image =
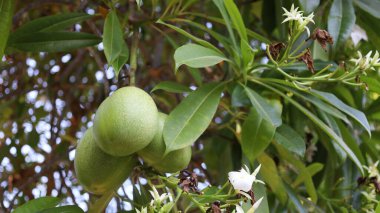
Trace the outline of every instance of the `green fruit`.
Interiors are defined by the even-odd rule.
[[[93,137],[93,131],[91,127],[86,132],[84,136],[79,143],[76,150],[74,165],[77,178],[80,184],[88,191],[95,194],[102,194],[110,190],[113,190],[119,187],[127,178],[136,164],[137,163],[135,158],[131,156],[121,157],[114,157],[103,152],[96,144]]]
[[[164,173],[172,173],[177,172],[186,168],[191,160],[191,156],[192,152],[191,150],[191,146],[189,146],[182,149],[176,150],[169,153],[161,160],[157,163],[152,165],[156,170],[161,172]]]
[[[159,112],[158,119],[158,129],[153,139],[149,144],[148,146],[138,152],[138,154],[142,157],[145,162],[151,165],[155,163],[156,163],[162,159],[165,152],[166,147],[163,138],[163,130],[165,121],[167,117],[167,115],[163,113]]]
[[[117,90],[101,104],[95,115],[93,132],[97,145],[105,152],[114,156],[125,156],[136,152],[142,149],[150,143],[155,135],[157,130],[158,114],[157,108],[152,98],[144,91],[136,87],[128,86]]]

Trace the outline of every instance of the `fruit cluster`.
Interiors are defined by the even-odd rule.
[[[77,147],[74,163],[76,175],[80,184],[88,191],[95,194],[102,194],[107,191],[115,189],[121,185],[127,178],[130,174],[134,166],[138,163],[137,159],[137,155],[141,157],[145,162],[161,173],[170,172],[176,172],[185,168],[189,163],[191,156],[191,146],[178,150],[172,151],[165,155],[165,143],[163,139],[163,129],[167,115],[159,112],[152,98],[144,91],[133,86],[129,86],[117,90],[101,104],[96,113],[93,126],[87,130]]]

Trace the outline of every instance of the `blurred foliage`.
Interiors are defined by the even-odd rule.
[[[224,80],[228,74],[225,70],[227,62],[207,63],[218,65],[199,69],[181,66],[175,74],[177,66],[173,58],[176,48],[189,42],[186,32],[205,41],[218,49],[229,52],[232,47],[228,31],[219,11],[212,0],[115,0],[111,1],[26,0],[15,1],[10,38],[22,45],[8,45],[0,67],[0,210],[7,212],[29,200],[45,196],[62,197],[62,205],[78,205],[85,211],[91,199],[78,183],[73,172],[73,159],[77,141],[91,124],[96,109],[107,96],[121,86],[127,85],[130,79],[130,62],[121,67],[117,77],[107,61],[102,43],[92,46],[102,38],[107,12],[112,8],[117,12],[127,46],[132,47],[132,41],[138,41],[137,69],[135,78],[137,86],[149,92],[157,85],[152,95],[160,111],[169,113],[184,99],[182,93],[205,83]],[[366,181],[357,183],[359,177],[369,176],[367,170],[363,175],[344,151],[333,143],[331,138],[286,99],[256,84],[254,92],[265,98],[265,106],[270,106],[282,112],[282,124],[268,143],[251,161],[257,160],[263,167],[261,175],[266,184],[266,194],[270,212],[281,212],[288,208],[290,212],[360,212],[366,209],[374,211],[375,205],[365,198],[363,192],[372,193],[374,185]],[[265,50],[267,42],[286,42],[289,28],[283,24],[282,7],[289,8],[293,2],[308,14],[314,10],[316,24],[308,27],[335,30],[333,35],[335,44],[326,52],[315,43],[310,46],[314,59],[318,59],[321,64],[333,63],[335,67],[356,56],[356,51],[366,52],[380,48],[380,0],[314,0],[310,1],[272,0],[236,0],[236,4],[246,27],[250,46],[257,50],[254,63],[265,64],[268,60]],[[194,144],[192,160],[189,169],[197,171],[204,184],[222,185],[227,179],[227,172],[240,169],[242,162],[249,162],[240,145],[240,128],[249,128],[243,124],[244,118],[256,120],[257,115],[249,111],[247,98],[239,98],[237,89],[230,86],[218,108],[217,113],[209,127]],[[351,87],[341,83],[319,84],[312,88],[332,93],[346,104],[365,113],[370,124],[371,138],[358,122],[343,122],[338,118],[349,119],[339,111],[328,112],[324,102],[302,98],[304,93],[289,87],[298,102],[326,123],[351,147],[355,147],[355,154],[364,165],[370,166],[379,160],[380,146],[380,84],[378,71],[369,73],[360,80],[367,84],[363,87]],[[17,40],[17,29],[32,20],[47,16],[82,12],[93,15],[56,30],[68,33],[88,33],[92,42],[81,45],[69,42],[74,38],[62,36],[62,49],[50,51],[37,42],[51,38],[49,32],[35,32],[22,40]],[[125,192],[125,184],[112,201],[108,209],[113,212],[129,209],[133,204]],[[357,27],[369,37],[356,44],[352,41],[353,34],[361,32]],[[137,177],[144,174],[137,168],[127,184],[144,182]],[[298,67],[287,68],[302,76],[309,73],[304,64]],[[257,188],[258,194],[265,194],[265,190]],[[139,37],[134,39],[133,32],[139,32]],[[119,63],[110,63],[118,69]],[[377,190],[374,198],[380,198]],[[167,23],[161,25],[158,20]]]

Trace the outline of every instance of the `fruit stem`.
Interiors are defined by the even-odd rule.
[[[139,36],[138,29],[136,29],[133,33],[131,49],[130,67],[130,84],[131,86],[135,86],[135,81],[136,83],[135,77],[135,73],[137,69],[137,58],[138,44]]]

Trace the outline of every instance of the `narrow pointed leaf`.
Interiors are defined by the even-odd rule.
[[[334,48],[341,46],[349,37],[353,27],[354,27],[356,18],[355,11],[353,5],[352,0],[334,0],[331,7],[329,15],[328,24],[328,31],[332,37],[334,42]]]
[[[309,172],[303,162],[277,143],[273,143],[278,152],[280,156],[280,158],[288,162],[294,166],[298,171],[298,176],[304,176],[301,178],[303,178],[307,193],[308,193],[312,201],[316,203],[318,199],[317,192],[313,182],[311,174]]]
[[[12,43],[9,43],[8,46],[21,51],[32,52],[58,52],[67,51],[88,46],[92,46],[97,44],[102,40],[96,36],[92,34],[85,33],[69,32],[38,32],[36,33],[32,33],[12,40]]]
[[[252,105],[263,117],[263,119],[267,120],[272,126],[277,127],[281,125],[282,123],[281,114],[272,106],[262,97],[254,91],[248,87],[244,87],[246,94],[250,100]]]
[[[324,165],[320,163],[313,163],[306,168],[311,177],[312,177],[323,169]],[[292,186],[295,187],[304,182],[307,177],[301,174],[302,175],[297,176],[296,180],[293,182]]]
[[[1,18],[0,25],[0,60],[1,62],[6,47],[9,35],[11,29],[12,21],[13,14],[15,1],[13,0],[0,0],[0,20]]]
[[[89,15],[85,13],[65,13],[67,14],[62,14],[50,16],[47,16],[35,19],[29,22],[28,22],[20,27],[14,32],[12,34],[13,37],[17,37],[22,36],[27,33],[42,32],[62,31],[62,30],[75,24],[90,18],[94,16],[90,15]]]
[[[195,68],[200,68],[205,67],[212,66],[221,62],[222,61],[227,60],[227,58],[222,54],[211,49],[195,44],[187,44],[176,49],[174,56],[175,62],[175,70],[178,70],[179,67],[184,64],[190,67]]]
[[[364,113],[347,105],[339,99],[333,94],[316,90],[312,89],[314,90],[311,90],[311,93],[318,97],[322,98],[324,100],[334,106],[354,119],[362,125],[365,129],[369,135],[371,135],[371,131],[369,123]]]
[[[297,210],[297,212],[303,213],[307,213],[305,209],[307,208],[303,206],[302,203],[298,197],[296,192],[295,192],[293,188],[286,183],[284,183],[284,185],[290,200],[295,206]]]
[[[258,161],[262,166],[260,172],[260,173],[263,177],[265,183],[269,185],[269,186],[275,194],[279,199],[282,204],[285,204],[287,200],[287,195],[286,190],[283,184],[283,182],[278,172],[278,170],[276,164],[273,159],[269,156],[267,154],[263,153],[258,157]]]
[[[192,145],[207,128],[209,125],[217,109],[221,96],[224,84],[218,83],[209,83],[211,84],[206,84],[196,90],[189,95],[169,114],[164,126],[163,135],[166,146],[166,153]]]
[[[358,7],[372,15],[374,17],[378,19],[380,19],[380,12],[379,14],[380,8],[380,1],[368,0],[354,0],[354,2]]]
[[[231,18],[231,20],[239,35],[242,40],[246,41],[248,40],[247,35],[246,28],[245,26],[239,10],[233,0],[225,0],[224,2],[226,10]]]
[[[290,97],[278,90],[266,84],[260,82],[253,79],[250,79],[253,81],[269,89],[278,94],[298,109],[304,114],[319,127],[331,138],[347,153],[350,158],[356,165],[359,169],[362,175],[363,174],[364,174],[363,168],[361,163],[357,157],[353,152],[347,145],[343,140],[341,137],[340,137],[330,128],[315,115],[303,106],[294,100]]]
[[[169,24],[166,23],[161,20],[158,20],[157,23],[162,24],[176,31],[184,36],[185,36],[190,39],[205,47],[209,48],[221,54],[223,53],[217,48],[213,45],[205,40],[198,38],[189,33],[182,29],[173,25]]]
[[[192,90],[188,87],[184,85],[180,84],[176,82],[167,81],[163,81],[156,85],[151,91],[152,92],[156,91],[157,90],[163,90],[169,92],[176,93],[180,93],[191,92]]]

